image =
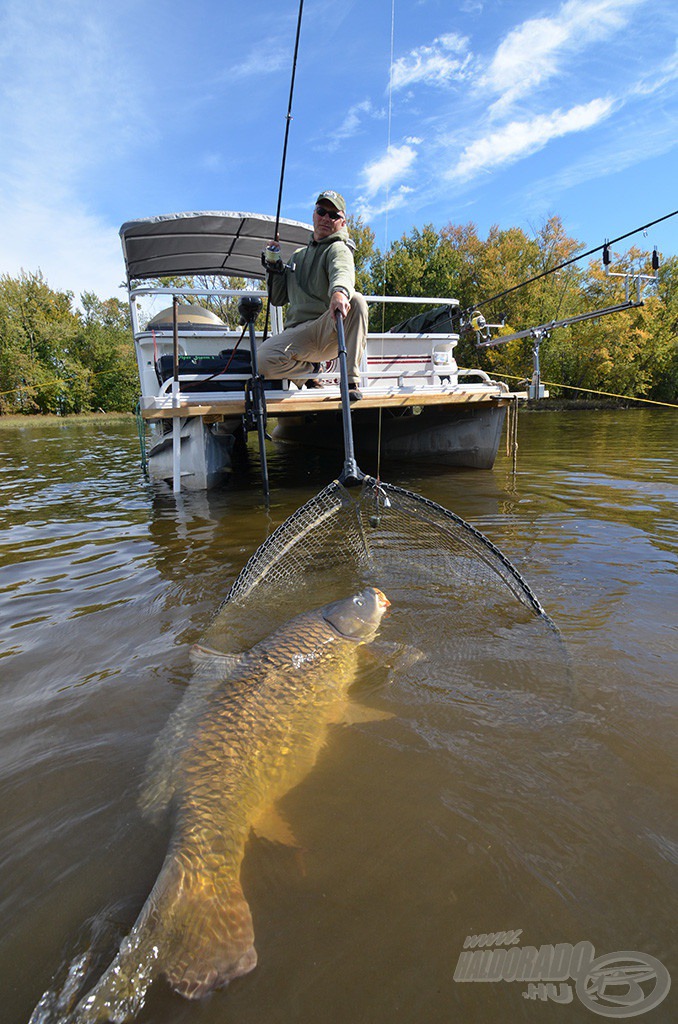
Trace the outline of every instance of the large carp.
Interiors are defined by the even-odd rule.
[[[175,823],[169,850],[158,878],[130,934],[122,942],[116,958],[93,989],[78,1004],[70,1019],[79,1024],[131,1020],[142,1007],[149,984],[162,975],[176,992],[196,999],[252,970],[257,962],[251,913],[240,884],[240,870],[250,829],[283,842],[292,838],[288,827],[274,809],[275,802],[302,780],[316,762],[330,723],[388,717],[349,702],[346,694],[355,675],[358,647],[374,638],[389,600],[372,586],[358,594],[293,619],[239,658],[196,648],[196,674],[184,701],[186,709],[175,714],[155,750],[155,776],[142,793],[142,806],[153,814],[173,803]]]

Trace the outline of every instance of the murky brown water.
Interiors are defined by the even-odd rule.
[[[460,612],[438,595],[400,597],[382,631],[393,640],[417,621],[415,642],[428,645],[428,660],[386,680],[385,672],[366,681],[371,701],[395,713],[389,721],[335,731],[314,772],[285,801],[285,811],[305,849],[303,858],[259,840],[249,844],[243,879],[254,917],[260,963],[254,972],[201,1004],[188,1003],[158,983],[138,1019],[147,1024],[289,1024],[311,1021],[332,1024],[407,1024],[594,1021],[598,1015],[577,998],[563,1006],[525,981],[460,982],[453,977],[466,937],[522,928],[519,946],[591,942],[597,955],[633,950],[658,958],[676,978],[676,764],[675,717],[676,418],[669,412],[540,413],[520,416],[519,472],[514,479],[503,454],[492,473],[383,466],[383,477],[442,503],[482,530],[514,561],[560,627],[571,658],[572,676],[536,647],[517,644],[503,622],[495,630],[479,617],[478,658],[469,657],[467,624],[459,658]],[[104,962],[137,916],[163,860],[168,835],[140,819],[135,797],[148,752],[190,677],[188,647],[202,635],[238,569],[272,528],[331,479],[341,466],[289,452],[271,456],[274,493],[269,517],[260,504],[254,458],[250,480],[208,496],[154,495],[140,475],[134,425],[104,421],[0,427],[0,700],[0,911],[0,1018],[8,1024],[25,1024],[40,996],[75,955],[93,945]],[[638,1019],[667,1023],[676,1017],[675,986],[668,998]]]

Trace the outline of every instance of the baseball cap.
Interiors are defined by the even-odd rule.
[[[343,214],[345,214],[346,206],[343,196],[334,190],[325,190],[319,194],[316,203],[325,200],[334,206],[339,211]]]

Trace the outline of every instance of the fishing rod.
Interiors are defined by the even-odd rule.
[[[299,44],[303,9],[303,0],[300,0],[296,32],[290,88],[286,121],[281,168],[276,214],[275,235],[276,242],[278,239],[279,223],[280,217],[286,161],[289,133],[292,116],[292,105],[296,73]]]
[[[261,309],[261,299],[242,298],[239,304],[240,320],[249,328],[252,366],[252,376],[246,386],[244,428],[257,426],[262,473],[262,484],[267,511],[269,506],[270,496],[270,487],[265,446],[267,413],[263,378],[258,371],[254,323]],[[291,114],[304,0],[300,0],[298,16],[284,141],[277,203],[274,239],[278,243],[283,188]],[[270,310],[270,300],[266,307],[265,320],[262,341],[268,337]]]
[[[457,316],[463,317],[474,311],[545,277],[600,251],[609,254],[609,246],[623,240],[666,220],[678,215],[678,209],[637,228],[623,234],[614,239],[605,241],[604,243],[577,255],[564,262],[537,275],[521,283],[511,287],[467,309],[458,311]]]
[[[290,126],[292,119],[292,109],[300,36],[304,0],[300,0],[297,23],[292,69],[282,155],[274,234],[274,243],[279,242],[279,230],[286,162]],[[263,341],[268,335],[270,308],[270,302],[267,302],[263,335]]]

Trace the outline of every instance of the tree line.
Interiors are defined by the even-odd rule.
[[[367,295],[426,295],[458,298],[462,311],[480,308],[487,322],[503,325],[495,334],[500,336],[625,301],[624,280],[615,274],[651,274],[651,252],[636,247],[612,256],[607,275],[600,260],[572,264],[512,292],[511,288],[569,261],[583,246],[564,232],[560,218],[552,217],[530,236],[519,228],[492,228],[483,240],[473,224],[415,228],[380,250],[371,229],[356,218],[348,226],[356,244],[357,287]],[[72,292],[51,289],[41,273],[21,273],[18,277],[0,276],[0,413],[65,413],[130,410],[136,405],[139,386],[127,303],[117,298],[101,299],[89,291],[81,295],[78,309]],[[541,345],[542,378],[563,387],[562,397],[581,397],[565,387],[675,403],[678,399],[678,257],[671,257],[661,264],[657,282],[645,286],[642,306],[554,331]],[[459,365],[482,368],[515,384],[531,374],[531,340],[515,340],[497,348],[477,350],[473,331],[462,330],[456,354]],[[385,330],[421,311],[421,307],[374,304],[370,313],[370,330]],[[238,324],[237,302],[213,300],[207,304],[233,328]],[[239,287],[243,281],[221,278],[221,287]],[[176,287],[186,282],[175,278],[161,283]]]
[[[117,298],[101,299],[87,291],[80,296],[81,309],[75,308],[73,292],[50,289],[41,273],[21,273],[18,277],[0,276],[0,414],[30,414],[53,413],[62,415],[100,410],[106,412],[133,409],[137,399],[139,384],[132,339],[128,304]]]
[[[652,252],[633,247],[620,254],[612,253],[607,274],[601,260],[590,260],[585,267],[576,262],[512,292],[512,288],[570,261],[585,246],[565,233],[560,218],[554,215],[530,237],[521,228],[491,228],[486,239],[480,239],[475,224],[449,225],[437,232],[431,224],[394,240],[384,251],[376,247],[373,231],[359,222],[352,222],[352,234],[357,243],[359,289],[370,294],[413,294],[457,297],[464,312],[480,308],[487,322],[504,325],[493,334],[498,337],[624,302],[626,297],[623,273],[652,275]],[[657,282],[645,284],[642,306],[553,331],[540,347],[542,379],[562,385],[562,398],[582,397],[564,386],[673,403],[678,400],[678,256],[661,262]],[[531,374],[531,339],[516,340],[492,349],[477,350],[475,332],[462,329],[456,353],[458,363],[508,377],[510,384]],[[391,306],[384,309],[376,305],[371,308],[371,330],[389,329],[392,325],[420,311],[420,307]],[[634,285],[629,297],[637,298]]]

